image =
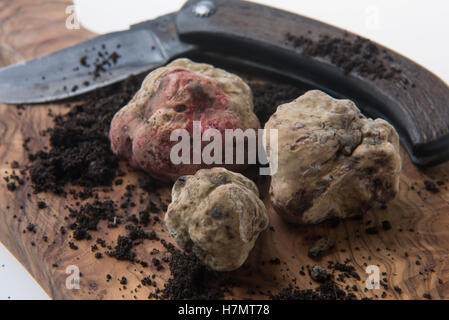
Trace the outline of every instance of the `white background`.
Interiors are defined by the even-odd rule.
[[[369,38],[405,55],[429,69],[449,84],[449,64],[447,60],[449,53],[449,2],[444,0],[323,0],[261,0],[253,1],[273,6],[317,19],[349,30]],[[74,0],[79,21],[85,27],[98,33],[103,33],[125,29],[131,24],[153,18],[163,14],[178,10],[185,0]],[[0,246],[0,299],[49,299],[46,295],[21,266],[1,244]]]

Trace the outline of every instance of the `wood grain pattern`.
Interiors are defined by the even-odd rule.
[[[262,234],[244,267],[234,274],[240,281],[240,287],[233,290],[233,298],[249,298],[248,290],[260,286],[262,291],[271,290],[275,292],[294,277],[301,288],[312,287],[309,277],[300,276],[298,272],[301,266],[317,264],[326,266],[328,260],[342,262],[348,257],[363,279],[367,279],[364,263],[378,265],[386,275],[390,289],[386,291],[388,299],[420,299],[424,293],[430,293],[434,299],[449,299],[449,192],[446,184],[439,193],[411,190],[411,185],[423,190],[423,181],[430,178],[447,179],[449,174],[449,163],[425,170],[419,170],[412,164],[405,151],[402,151],[403,171],[399,196],[384,210],[372,210],[361,221],[348,220],[333,228],[327,225],[295,227],[284,224],[271,208],[266,198],[264,200],[269,209],[271,222],[274,231],[267,230]],[[75,200],[61,198],[50,194],[26,195],[33,192],[28,180],[17,192],[9,192],[2,180],[0,184],[0,240],[26,268],[53,299],[146,299],[155,288],[145,287],[137,288],[142,278],[157,272],[152,264],[147,269],[135,264],[110,258],[95,259],[90,247],[95,241],[78,241],[79,250],[70,250],[71,233],[61,234],[60,227],[66,225],[64,218],[67,214],[66,206],[74,205]],[[0,1],[0,41],[8,54],[3,51],[1,56],[4,64],[18,58],[28,59],[34,56],[52,51],[92,36],[85,30],[70,31],[64,28],[65,8],[70,1],[27,0],[8,1]],[[49,143],[40,135],[41,131],[52,126],[52,118],[47,115],[50,108],[54,114],[65,113],[67,108],[61,105],[49,105],[26,107],[22,110],[12,106],[0,105],[0,176],[5,177],[12,173],[11,162],[16,159],[22,165],[28,163],[22,145],[26,137],[33,137],[28,146],[33,150],[39,150]],[[317,236],[328,234],[336,240],[336,248],[320,261],[316,262],[307,257],[307,249]],[[66,288],[66,268],[71,265],[77,265],[82,273],[80,289],[70,290]],[[161,251],[156,257],[164,256],[165,251],[159,242],[147,240],[136,248],[138,256],[147,261],[152,261],[150,252],[154,247]],[[114,244],[118,234],[124,234],[123,227],[109,230],[104,223],[100,223],[100,229],[92,235],[105,239],[108,244]],[[101,198],[110,197],[119,201],[126,185],[137,181],[138,173],[132,171],[127,174],[123,185],[114,187],[114,192],[107,194],[99,192]],[[393,228],[375,235],[369,235],[364,232],[368,221],[372,221],[370,225],[378,225],[385,219],[390,221]],[[355,294],[359,297],[381,296],[383,289],[363,293],[364,283],[349,278],[345,283],[351,286],[355,283],[359,290]],[[155,230],[161,237],[170,239],[162,224],[149,225],[147,230]],[[166,268],[157,273],[156,281],[161,288],[169,276]],[[166,186],[160,188],[163,202],[168,202],[170,189]],[[29,223],[36,224],[37,233],[23,232]],[[37,203],[42,198],[48,205],[47,209],[38,210]],[[129,281],[125,288],[117,280],[125,275]],[[280,265],[269,264],[269,260],[277,256],[281,261]],[[391,289],[396,284],[402,289],[402,295]],[[18,21],[26,21],[29,25],[24,29]],[[267,298],[259,294],[252,294],[252,298]],[[261,188],[264,195],[268,186],[264,183]],[[106,274],[112,275],[112,281],[106,282]],[[137,213],[142,204],[131,210]],[[44,235],[48,237],[48,243],[41,240]]]

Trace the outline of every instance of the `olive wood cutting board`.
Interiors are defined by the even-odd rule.
[[[251,289],[276,292],[296,277],[297,285],[303,289],[315,287],[308,276],[301,276],[298,272],[301,266],[318,264],[325,267],[328,260],[339,262],[349,259],[363,281],[348,278],[345,285],[358,286],[357,297],[380,297],[385,290],[387,299],[422,299],[424,294],[430,294],[433,299],[449,299],[449,291],[449,162],[422,171],[412,164],[406,152],[402,148],[403,169],[398,197],[382,210],[371,210],[360,220],[347,220],[335,227],[325,224],[315,226],[295,227],[283,223],[270,206],[267,196],[263,197],[269,212],[271,229],[262,233],[244,268],[235,272],[235,277],[241,280],[238,288],[233,289],[231,298],[267,298],[259,293],[249,293]],[[9,192],[3,178],[0,187],[0,240],[32,275],[52,299],[147,299],[152,287],[138,287],[142,278],[157,272],[152,263],[146,268],[128,261],[118,261],[105,255],[102,259],[96,259],[90,248],[95,240],[77,242],[78,250],[70,250],[71,232],[61,234],[60,227],[66,225],[67,206],[73,206],[75,201],[47,193],[34,195],[30,181],[14,192]],[[65,27],[67,6],[71,4],[69,0],[0,0],[0,66],[46,54],[89,38],[96,35],[83,29],[69,30]],[[48,145],[48,141],[40,132],[53,126],[53,119],[49,114],[49,109],[55,114],[62,114],[69,109],[60,103],[19,108],[0,104],[0,177],[11,175],[13,160],[25,166],[28,158],[22,146],[26,137],[33,137],[29,144],[30,148],[37,151]],[[336,242],[335,248],[318,262],[307,256],[309,246],[321,235],[330,235]],[[378,265],[390,289],[364,290],[366,276],[364,263]],[[160,249],[159,258],[166,251],[159,241],[147,240],[136,249],[140,258],[151,262],[150,252],[154,248]],[[99,195],[119,200],[127,184],[136,184],[139,172],[129,171],[122,186],[114,186],[114,191],[103,195],[100,188]],[[103,221],[93,238],[100,237],[113,245],[124,227],[109,229]],[[66,268],[73,264],[82,272],[79,289],[69,289],[66,285]],[[380,225],[385,219],[391,223],[392,230],[381,230],[376,235],[364,232],[367,227]],[[423,187],[426,180],[444,180],[446,185],[439,186],[439,192],[428,191]],[[148,225],[148,230],[155,230],[160,237],[173,242],[162,224]],[[155,280],[161,289],[170,275],[167,266],[163,271],[159,271]],[[169,203],[170,188],[162,185],[158,190],[164,203]],[[36,225],[36,233],[24,231],[30,223]],[[38,200],[44,200],[49,207],[38,209]],[[117,280],[124,275],[129,282],[124,286]],[[274,258],[279,258],[280,264],[267,262]],[[392,290],[394,286],[401,287],[402,293]],[[106,274],[112,275],[111,281],[106,281]],[[48,237],[48,242],[41,241],[44,236]],[[262,188],[262,195],[266,194],[266,188]]]

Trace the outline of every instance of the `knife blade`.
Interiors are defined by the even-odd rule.
[[[182,42],[178,39],[174,22],[175,14],[169,14],[158,18],[132,26],[129,30],[102,35],[56,52],[30,61],[9,66],[0,69],[0,102],[9,104],[42,103],[70,98],[125,79],[130,76],[139,74],[161,66],[177,56],[189,53],[196,47]]]

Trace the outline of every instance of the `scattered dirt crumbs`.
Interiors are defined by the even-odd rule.
[[[367,39],[360,37],[351,37],[347,34],[341,38],[335,38],[325,35],[321,35],[318,40],[311,37],[301,36],[296,36],[288,32],[285,36],[286,42],[294,47],[302,50],[302,52],[309,56],[327,58],[335,65],[342,69],[345,74],[356,72],[364,76],[373,80],[379,79],[394,80],[400,80],[405,85],[409,85],[409,81],[402,74],[401,68],[394,63],[394,59],[385,50],[380,48],[374,43]]]
[[[160,295],[150,295],[150,298],[167,298],[176,300],[183,299],[206,300],[214,300],[223,298],[225,293],[229,291],[225,284],[218,282],[219,277],[215,272],[210,270],[192,253],[186,254],[172,248],[169,265],[172,276],[165,285]]]
[[[267,122],[270,117],[276,110],[279,105],[289,102],[297,98],[306,92],[306,89],[285,84],[263,83],[254,82],[249,84],[252,90],[254,98],[254,111],[260,121],[262,126]]]
[[[118,159],[110,150],[110,143],[108,137],[109,125],[115,113],[130,100],[140,85],[141,78],[131,78],[121,83],[92,93],[84,98],[86,102],[75,106],[65,116],[56,116],[54,120],[55,126],[44,133],[50,135],[50,151],[41,150],[34,154],[30,154],[29,158],[32,162],[30,169],[30,174],[35,192],[49,191],[61,195],[66,195],[65,185],[69,183],[85,187],[105,186],[110,185],[115,177],[118,166]]]

